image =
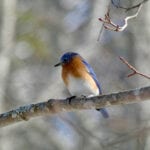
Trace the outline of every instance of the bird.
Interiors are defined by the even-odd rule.
[[[74,96],[79,97],[83,96],[88,97],[101,95],[102,93],[101,86],[93,69],[89,63],[79,54],[75,52],[65,52],[60,58],[60,62],[53,66],[56,66],[54,67],[62,66],[62,71],[61,75],[64,83],[69,92],[72,97]],[[104,118],[108,118],[110,116],[105,108],[99,108],[101,109],[95,109],[99,111],[100,111],[102,115]]]

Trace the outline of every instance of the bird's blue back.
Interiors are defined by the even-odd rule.
[[[88,64],[84,59],[82,60],[86,67],[89,73],[92,77],[96,83],[97,86],[99,90],[99,94],[102,94],[100,83],[98,82],[97,77],[94,71],[90,65],[91,64]]]
[[[89,73],[92,77],[96,83],[96,84],[99,89],[99,93],[101,96],[102,92],[101,87],[99,81],[98,82],[97,77],[94,71],[90,65],[91,64],[88,64],[84,59],[82,60],[85,65],[86,66]],[[96,109],[101,112],[104,118],[108,118],[109,116],[109,115],[105,108],[100,108],[102,109]]]

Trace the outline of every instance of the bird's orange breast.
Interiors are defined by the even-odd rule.
[[[75,56],[69,63],[62,65],[62,77],[66,85],[68,85],[68,77],[69,75],[73,76],[77,78],[83,77],[83,73],[86,72],[86,69],[83,63],[82,62],[81,58],[79,56]]]
[[[86,67],[82,61],[82,60],[79,56],[75,56],[69,63],[62,65],[62,77],[64,81],[64,82],[68,87],[69,81],[69,76],[71,76],[75,78],[82,78],[84,80],[88,81],[89,85],[94,91],[94,89],[97,90],[98,88],[94,80],[90,74],[89,73]],[[81,86],[83,85],[78,85]]]

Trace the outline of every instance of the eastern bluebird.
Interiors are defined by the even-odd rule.
[[[63,54],[61,58],[60,57],[60,62],[54,66],[56,67],[61,65],[62,67],[62,78],[69,92],[72,96],[92,96],[101,95],[102,93],[101,89],[100,84],[97,79],[96,75],[93,70],[91,66],[77,53],[73,52],[68,52],[64,54]],[[98,110],[100,110],[104,118],[108,118],[109,116],[105,108],[97,109]]]

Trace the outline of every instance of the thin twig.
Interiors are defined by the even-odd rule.
[[[100,41],[102,33],[104,28],[103,29],[104,25],[104,22],[103,25],[101,27],[99,32],[97,41]]]
[[[150,76],[144,74],[139,71],[134,67],[130,64],[129,63],[129,62],[122,57],[119,57],[122,62],[127,65],[127,67],[133,72],[129,74],[128,77],[130,77],[136,74],[140,75],[148,79],[150,79]]]
[[[106,14],[105,13],[105,18],[104,19],[100,18],[99,17],[99,21],[103,22],[103,24],[104,28],[110,30],[118,32],[120,32],[124,30],[125,30],[125,29],[128,25],[128,20],[132,19],[136,17],[137,17],[137,16],[139,13],[141,9],[142,5],[143,4],[140,4],[138,9],[136,13],[132,15],[128,16],[124,19],[124,25],[122,26],[120,26],[112,22],[110,16],[110,12],[109,8]]]
[[[104,27],[104,21],[100,29],[97,41],[100,41],[101,37]],[[107,10],[109,11],[110,9],[111,2],[109,2]]]

